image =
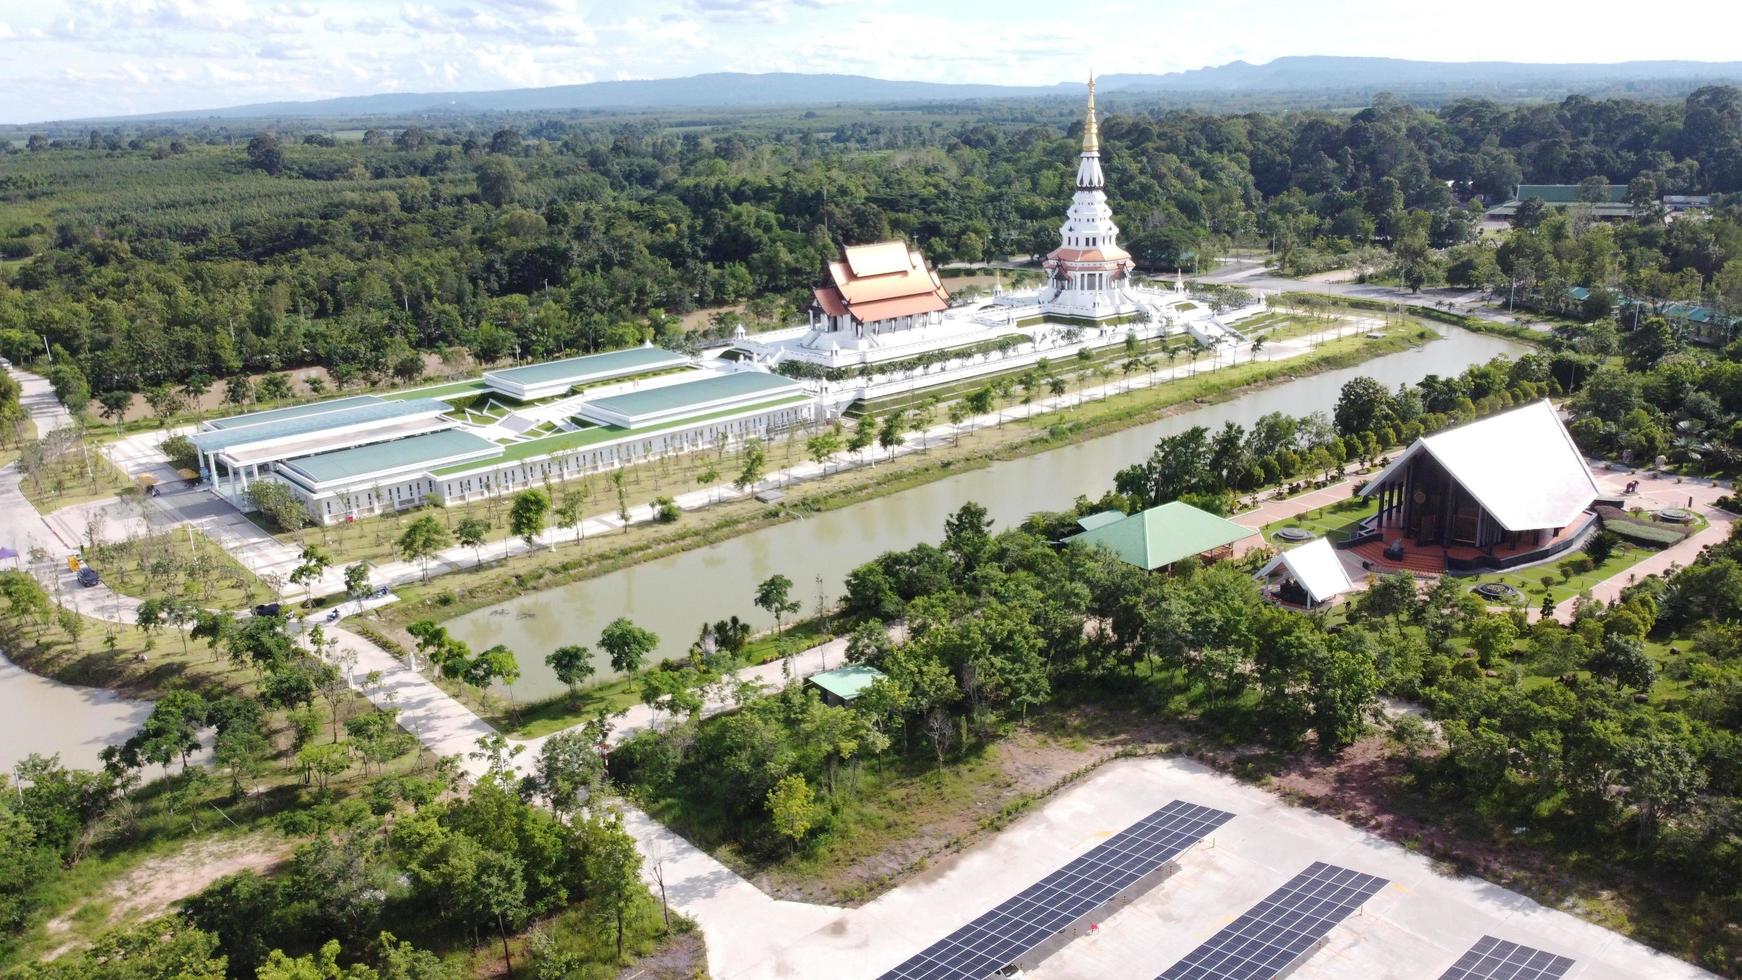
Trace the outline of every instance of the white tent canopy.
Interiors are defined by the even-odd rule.
[[[1270,560],[1258,574],[1260,578],[1267,578],[1281,566],[1304,591],[1314,605],[1328,601],[1338,595],[1351,591],[1353,584],[1329,540],[1321,537],[1279,554]]]

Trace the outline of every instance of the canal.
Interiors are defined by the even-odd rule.
[[[1345,381],[1365,374],[1393,387],[1433,374],[1450,375],[1499,355],[1517,356],[1528,348],[1508,339],[1445,326],[1442,338],[1416,349],[1380,357],[1357,366],[1293,380],[1080,443],[962,473],[915,488],[745,534],[714,545],[635,565],[603,576],[520,597],[463,615],[447,624],[452,634],[479,650],[501,642],[515,652],[524,673],[514,692],[522,700],[551,696],[564,689],[542,660],[553,648],[571,643],[595,647],[602,626],[621,615],[657,633],[662,641],[653,659],[684,656],[702,624],[736,615],[762,630],[774,622],[751,602],[756,584],[777,573],[789,577],[807,615],[817,606],[819,588],[832,603],[850,569],[886,551],[938,539],[945,517],[970,499],[985,506],[1000,528],[1012,525],[1036,510],[1064,508],[1078,495],[1096,497],[1109,488],[1116,471],[1147,456],[1157,439],[1200,424],[1215,429],[1230,420],[1245,425],[1274,410],[1296,415],[1332,408]],[[611,673],[600,657],[597,678]]]

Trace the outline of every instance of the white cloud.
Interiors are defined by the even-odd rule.
[[[780,0],[689,0],[689,8],[699,15],[714,20],[747,23],[771,24],[784,22],[787,17],[787,4]]]
[[[269,41],[258,48],[256,53],[259,57],[272,60],[306,60],[313,57],[313,51],[305,45],[278,41]]]
[[[1736,59],[1733,41],[1742,18],[1733,0],[1686,0],[1676,22],[1708,25],[1692,33],[1654,22],[1623,33],[1602,28],[1630,16],[1623,0],[1587,0],[1586,15],[1570,25],[1548,5],[1518,5],[1512,0],[1467,0],[1459,15],[1471,22],[1506,22],[1514,28],[1501,34],[1443,30],[1438,8],[1379,0],[1330,0],[1317,6],[1277,0],[1099,0],[1094,18],[1076,18],[1056,0],[1008,0],[996,8],[928,0],[0,0],[0,121],[109,115],[285,99],[309,99],[403,88],[438,91],[572,83],[598,78],[660,78],[718,71],[844,71],[889,78],[1036,85],[1079,80],[1089,67],[1101,73],[1160,72],[1243,59],[1262,62],[1287,54],[1389,55],[1439,60],[1609,61],[1636,58]],[[119,66],[142,67],[143,80]]]
[[[487,43],[473,46],[473,61],[486,75],[511,87],[541,87],[592,82],[596,76],[591,72],[577,69],[567,62],[551,64],[541,59],[539,50],[528,45],[512,43]]]

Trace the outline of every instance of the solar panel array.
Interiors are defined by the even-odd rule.
[[[1572,959],[1490,936],[1484,936],[1441,976],[1440,980],[1559,980],[1575,965]]]
[[[1074,921],[1105,904],[1140,879],[1166,864],[1231,819],[1231,813],[1176,800],[1097,846],[884,974],[882,980],[981,980],[1039,946]]]
[[[1384,879],[1317,861],[1160,975],[1156,980],[1264,980],[1280,976],[1311,951],[1338,924],[1389,882]]]

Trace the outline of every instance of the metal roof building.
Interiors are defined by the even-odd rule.
[[[346,487],[396,479],[406,474],[421,474],[435,467],[496,457],[503,453],[503,446],[465,430],[455,428],[417,435],[397,440],[318,454],[280,463],[275,471],[315,494],[339,492]]]
[[[1500,531],[1521,532],[1568,526],[1601,494],[1583,458],[1551,402],[1545,400],[1419,439],[1362,489],[1363,498],[1410,483],[1403,499],[1390,505],[1426,508],[1431,498],[1451,510],[1450,516],[1422,515],[1440,524],[1440,530],[1456,536],[1468,530],[1473,537],[1481,537],[1476,528],[1450,527],[1453,523],[1491,520]],[[1441,473],[1451,481],[1450,489],[1432,478]],[[1436,473],[1417,470],[1428,459]]]
[[[562,394],[577,386],[685,366],[694,363],[685,355],[649,346],[565,359],[484,373],[484,381],[491,390],[521,401],[529,401]]]
[[[577,414],[597,424],[634,429],[660,424],[678,418],[750,406],[800,394],[803,386],[791,379],[763,371],[740,371],[733,373],[663,385],[582,402],[577,408]]]
[[[1165,568],[1182,559],[1216,552],[1258,532],[1180,501],[1174,501],[1128,516],[1120,516],[1113,512],[1091,515],[1079,522],[1087,530],[1064,539],[1066,543],[1091,547],[1105,547],[1125,562],[1147,570]]]
[[[849,703],[859,697],[876,681],[886,676],[880,671],[867,665],[854,664],[842,668],[816,673],[807,678],[808,683],[818,687],[827,703],[839,705]]]

